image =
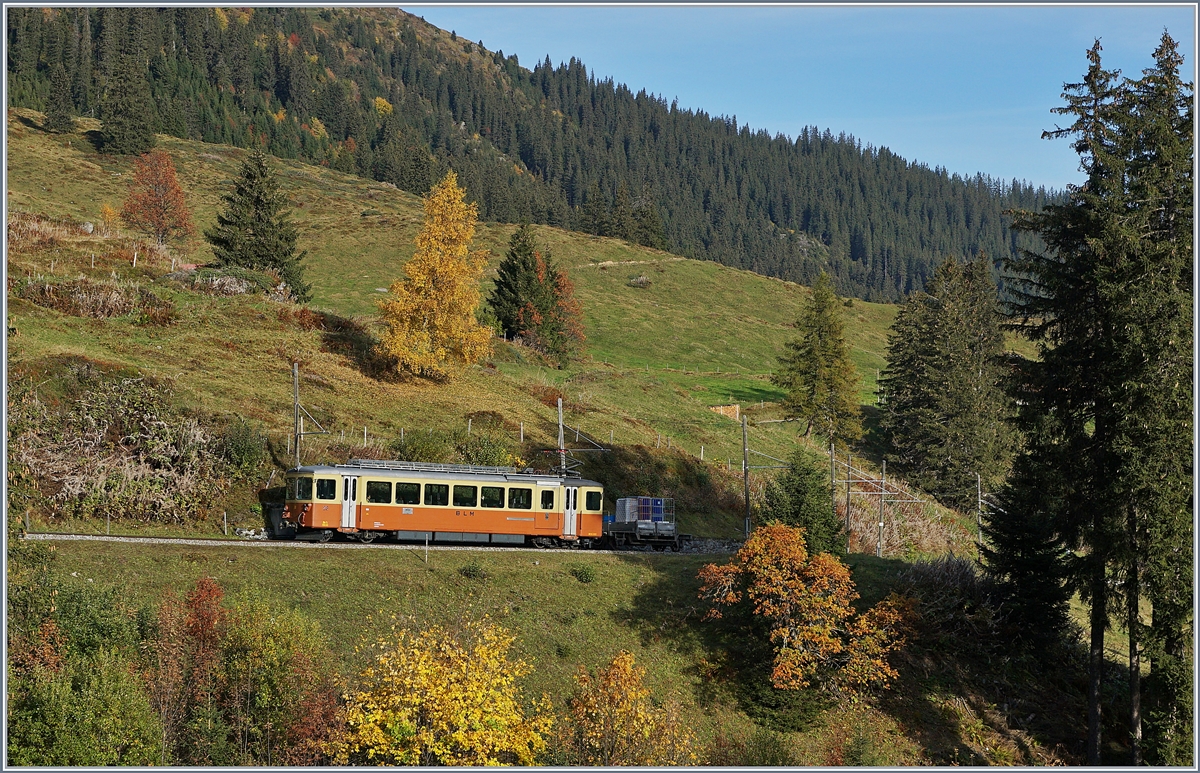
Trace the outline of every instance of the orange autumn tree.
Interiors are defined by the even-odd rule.
[[[660,706],[652,702],[650,690],[644,686],[645,668],[636,665],[632,654],[622,651],[606,666],[590,673],[582,667],[575,677],[576,687],[568,703],[569,714],[558,726],[556,753],[562,757],[554,762],[565,765],[602,766],[626,765],[655,766],[696,764],[697,757],[693,750],[695,736],[680,718],[678,703],[669,702]]]
[[[778,689],[802,689],[817,680],[826,686],[852,693],[886,684],[897,674],[887,661],[888,654],[904,643],[904,632],[913,613],[913,601],[894,594],[858,617],[851,604],[859,597],[847,567],[828,553],[809,556],[802,528],[773,524],[757,528],[728,565],[708,564],[700,570],[700,597],[713,605],[705,619],[721,618],[720,608],[748,601],[754,613],[768,621],[776,655],[771,680]]]
[[[433,379],[445,380],[453,376],[456,367],[476,362],[489,351],[492,332],[477,321],[475,311],[480,299],[478,283],[486,263],[486,251],[469,251],[477,222],[478,205],[465,203],[465,191],[458,187],[455,172],[449,171],[443,180],[432,188],[425,202],[425,223],[416,238],[416,251],[404,268],[405,277],[392,283],[387,297],[378,302],[387,329],[378,346],[378,353],[398,370]]]
[[[134,160],[133,177],[120,216],[130,227],[151,237],[161,246],[175,236],[191,234],[194,229],[183,191],[178,182],[174,165],[169,155],[162,150],[153,150]]]

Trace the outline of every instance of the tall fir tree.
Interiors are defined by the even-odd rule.
[[[61,133],[66,133],[74,131],[73,104],[70,82],[64,66],[60,63],[56,63],[52,71],[50,96],[45,115],[45,128],[49,131]]]
[[[537,243],[535,231],[527,222],[518,227],[510,239],[509,248],[498,268],[498,275],[489,303],[505,334],[521,339],[552,357],[561,365],[578,351],[584,340],[578,305],[568,278],[554,262],[548,252]]]
[[[944,502],[964,509],[975,505],[977,480],[990,492],[1004,480],[1013,446],[1012,434],[1005,421],[1012,412],[1001,383],[1003,371],[1003,343],[997,294],[988,261],[983,255],[965,264],[949,259],[938,266],[925,291],[913,294],[897,316],[889,336],[887,366],[882,375],[881,425],[889,446],[888,459],[907,472],[908,479]]]
[[[310,285],[304,282],[302,261],[306,253],[297,251],[298,231],[289,216],[288,196],[280,190],[278,181],[268,164],[266,156],[260,151],[253,151],[244,161],[238,178],[232,181],[233,189],[222,197],[226,208],[218,214],[216,224],[204,233],[205,238],[212,246],[218,265],[275,271],[298,302],[306,302],[311,298]]]
[[[124,155],[141,155],[153,148],[155,143],[151,93],[147,79],[147,69],[134,53],[123,53],[118,58],[103,105],[102,116],[103,121],[101,146],[105,153]]]
[[[1074,117],[1071,126],[1046,134],[1072,137],[1088,181],[1070,189],[1068,202],[1037,213],[1019,213],[1013,227],[1038,235],[1045,251],[1024,251],[1006,264],[1016,278],[1012,311],[1019,329],[1038,344],[1039,358],[1021,363],[1018,386],[1019,420],[1027,441],[1017,468],[1043,473],[1015,477],[1003,501],[1007,513],[991,519],[995,541],[988,560],[1001,566],[1018,522],[1027,521],[1026,533],[1053,534],[1062,553],[1048,574],[1064,574],[1090,607],[1087,763],[1100,765],[1105,634],[1112,605],[1125,601],[1130,639],[1130,733],[1133,761],[1139,761],[1141,731],[1139,661],[1144,627],[1138,614],[1144,565],[1148,587],[1170,587],[1175,598],[1162,597],[1165,615],[1151,620],[1148,649],[1164,669],[1163,697],[1168,708],[1148,745],[1170,758],[1181,749],[1162,734],[1180,736],[1179,684],[1165,673],[1176,667],[1169,652],[1188,640],[1179,595],[1191,610],[1190,529],[1191,452],[1186,438],[1191,436],[1191,266],[1191,212],[1182,202],[1191,198],[1190,121],[1173,42],[1165,35],[1156,67],[1142,82],[1119,82],[1117,73],[1102,68],[1099,42],[1088,52],[1089,68],[1083,82],[1066,86],[1067,105],[1056,112]]]
[[[787,343],[778,368],[771,381],[788,392],[782,403],[788,416],[806,422],[805,437],[815,429],[831,442],[843,443],[861,437],[862,431],[859,404],[859,379],[849,355],[849,348],[843,333],[842,305],[833,289],[829,276],[822,272],[815,282],[797,323],[800,334],[798,339]]]

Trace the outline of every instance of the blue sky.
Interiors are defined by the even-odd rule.
[[[549,55],[555,65],[577,56],[599,79],[608,77],[713,115],[735,115],[740,123],[794,137],[805,124],[846,132],[876,146],[886,146],[903,157],[968,175],[977,172],[1059,188],[1082,180],[1068,140],[1040,140],[1040,133],[1063,120],[1049,111],[1060,104],[1063,82],[1079,80],[1086,69],[1085,51],[1101,37],[1105,66],[1135,77],[1148,65],[1164,28],[1182,45],[1188,80],[1194,80],[1195,22],[1193,5],[1121,6],[778,7],[402,6],[431,23],[508,55],[515,53],[527,68]]]

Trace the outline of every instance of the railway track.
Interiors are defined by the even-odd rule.
[[[355,542],[321,542],[302,540],[280,539],[165,537],[141,537],[137,536],[26,532],[23,539],[43,541],[83,541],[212,547],[277,547],[307,549],[361,550],[426,550],[425,543],[393,543],[375,542],[368,545]],[[428,551],[522,552],[615,555],[634,553],[655,553],[648,547],[613,550],[597,549],[575,550],[567,548],[544,548],[521,546],[462,545],[428,544]],[[680,554],[703,555],[716,555],[731,552],[720,540],[698,540],[699,545],[715,545],[702,550],[694,547],[684,548]]]

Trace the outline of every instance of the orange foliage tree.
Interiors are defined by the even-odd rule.
[[[804,529],[773,523],[756,529],[728,565],[707,564],[699,573],[701,598],[713,604],[705,618],[721,618],[720,608],[748,600],[754,613],[770,622],[770,638],[776,652],[771,684],[780,689],[802,689],[816,680],[851,693],[886,684],[897,674],[887,661],[887,655],[905,642],[904,633],[914,611],[914,601],[893,594],[861,616],[855,616],[852,603],[859,597],[847,567],[827,552],[810,557],[804,542]]]
[[[373,663],[361,672],[358,686],[345,696],[344,729],[327,747],[335,764],[404,765],[530,765],[545,748],[545,736],[553,725],[547,701],[537,702],[527,711],[517,680],[532,668],[521,659],[510,659],[508,654],[515,637],[486,619],[468,623],[456,634],[436,625],[415,634],[398,628],[377,643],[378,651]]]
[[[378,352],[398,369],[421,376],[443,380],[452,377],[454,366],[475,363],[489,351],[492,331],[478,322],[474,314],[480,300],[478,283],[486,263],[486,251],[469,251],[477,221],[478,205],[465,203],[465,191],[458,187],[455,172],[449,171],[443,180],[432,188],[425,202],[425,223],[416,238],[416,251],[404,268],[405,277],[392,283],[387,297],[378,302],[387,329],[378,346]]]
[[[693,749],[696,737],[680,719],[678,703],[670,702],[658,707],[651,700],[650,691],[643,684],[645,669],[636,665],[632,654],[622,651],[606,666],[591,674],[581,668],[575,678],[576,686],[568,704],[569,715],[559,724],[556,747],[560,764],[592,766],[628,765],[653,766],[695,764],[698,758]]]
[[[150,236],[161,246],[175,236],[193,233],[194,229],[183,191],[178,182],[174,165],[169,155],[161,150],[153,150],[134,160],[133,178],[120,216],[129,226]]]

